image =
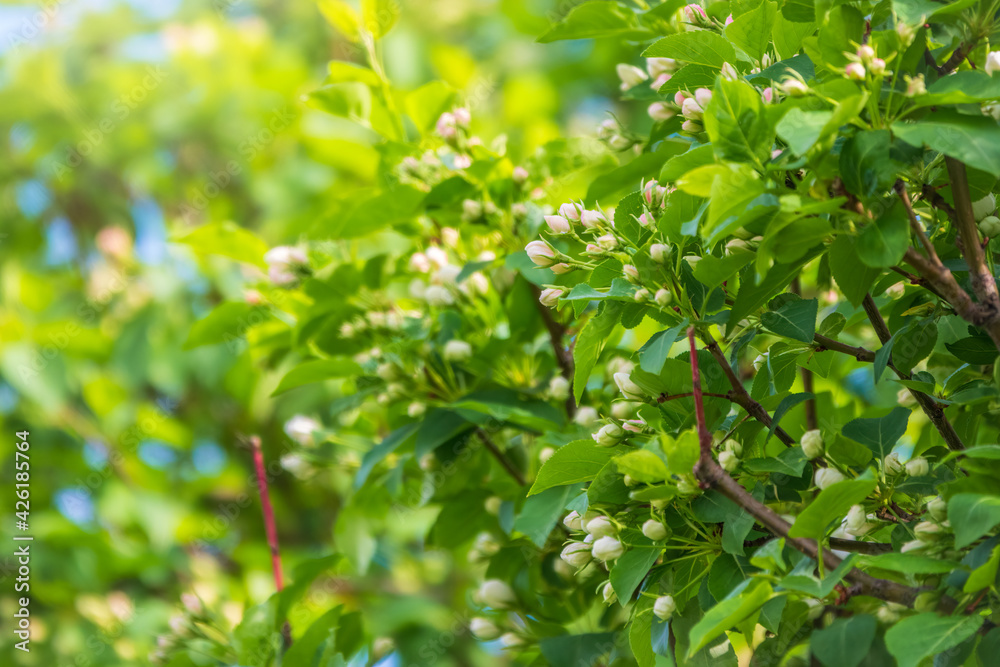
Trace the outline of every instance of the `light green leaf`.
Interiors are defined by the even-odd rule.
[[[821,137],[826,126],[833,117],[835,113],[831,110],[804,111],[796,106],[788,111],[777,125],[777,135],[788,144],[793,153],[797,156],[805,155]]]
[[[393,0],[362,0],[361,4],[363,24],[365,29],[373,35],[375,39],[379,39],[389,32],[399,18],[399,4]]]
[[[689,657],[705,646],[724,632],[752,615],[770,598],[773,592],[771,585],[764,580],[754,579],[746,582],[732,591],[729,596],[707,611],[701,620],[692,627],[689,633],[690,646],[688,652]]]
[[[676,33],[663,38],[651,45],[642,55],[647,58],[654,57],[669,57],[691,64],[702,65],[720,69],[724,63],[735,63],[736,56],[734,48],[728,41],[718,34],[705,30],[696,30]]]
[[[178,237],[173,241],[188,245],[199,254],[212,254],[224,256],[261,267],[266,267],[263,257],[268,250],[268,245],[250,231],[241,227],[233,222],[228,222],[206,224]]]
[[[732,23],[725,28],[724,36],[753,59],[759,61],[769,45],[772,28],[778,16],[777,3],[766,0],[752,10],[734,19]]]
[[[815,631],[810,640],[811,652],[825,667],[856,667],[864,660],[875,637],[877,628],[876,618],[869,615],[857,615],[849,618],[840,618],[824,629]]]
[[[760,164],[769,159],[776,131],[764,109],[759,92],[743,80],[720,79],[716,86],[713,96],[704,112],[703,123],[718,157],[722,159]],[[706,31],[682,33],[682,35],[711,34]]]
[[[621,606],[627,605],[631,600],[633,594],[663,551],[662,547],[655,547],[652,541],[644,537],[638,537],[631,540],[632,545],[626,553],[615,561],[610,570],[609,579]]]
[[[443,81],[431,81],[408,94],[405,100],[406,111],[416,127],[422,134],[426,134],[432,130],[441,114],[450,108],[455,98],[456,93],[453,88]]]
[[[619,321],[622,305],[614,302],[605,302],[598,313],[587,321],[579,335],[573,351],[574,357],[574,376],[573,389],[576,402],[580,402],[591,372],[595,365],[607,338]]]
[[[924,145],[934,150],[961,161],[972,167],[1000,177],[1000,125],[990,117],[979,115],[964,115],[950,109],[944,108],[915,123],[897,122],[892,125],[892,130],[896,137],[916,147]]]
[[[845,425],[842,430],[843,435],[870,448],[878,458],[884,458],[891,450],[900,437],[905,433],[911,411],[902,407],[896,407],[888,414],[879,418],[861,418],[852,420]]]
[[[334,378],[348,377],[362,372],[361,367],[352,360],[340,358],[341,359],[316,360],[308,361],[298,365],[288,372],[281,380],[272,395],[272,397],[301,386]]]
[[[664,482],[670,477],[670,473],[664,461],[654,453],[646,450],[635,450],[616,458],[616,463],[620,472],[624,473],[641,482],[654,484]]]
[[[987,562],[982,565],[971,572],[963,587],[963,592],[968,593],[974,593],[991,586],[995,583],[998,569],[1000,565],[1000,545],[993,549]]]
[[[859,258],[865,265],[876,268],[888,268],[899,263],[910,243],[909,221],[902,205],[897,201],[876,220],[865,225],[858,237],[855,246]]]
[[[945,573],[962,568],[960,564],[953,561],[912,553],[888,553],[884,554],[859,556],[857,565],[865,569],[874,568],[909,574],[924,574]]]
[[[536,546],[541,547],[546,543],[549,535],[559,519],[565,512],[566,505],[569,500],[579,493],[580,485],[572,485],[561,487],[554,487],[528,498],[514,522],[514,529],[525,534]]]
[[[789,301],[775,311],[769,311],[761,314],[761,322],[767,329],[779,335],[806,343],[812,343],[815,333],[816,320],[818,313],[818,299],[803,300]]]
[[[924,658],[941,654],[958,645],[970,637],[980,628],[984,619],[978,616],[942,616],[929,612],[905,618],[890,628],[885,635],[886,646],[891,654],[898,660],[898,667],[918,667]]]
[[[538,39],[539,43],[548,43],[561,40],[569,40],[589,38],[614,38],[626,40],[643,40],[653,36],[650,31],[638,25],[637,17],[633,11],[617,2],[598,0],[582,4],[573,8],[566,17]]]
[[[600,447],[592,440],[577,440],[558,448],[552,456],[542,465],[528,494],[529,496],[534,495],[552,487],[577,483],[592,480],[613,457],[626,451],[626,447]]]
[[[184,349],[190,349],[205,345],[219,344],[224,342],[232,343],[243,339],[249,329],[274,317],[269,308],[261,306],[254,306],[241,302],[228,302],[220,305],[207,316],[193,324],[184,345]]]
[[[848,479],[835,483],[822,490],[818,496],[799,514],[789,532],[789,536],[819,538],[825,536],[828,528],[833,522],[843,518],[852,505],[860,503],[872,493],[877,485],[875,480]]]
[[[871,287],[882,273],[880,269],[869,267],[857,261],[857,242],[855,238],[847,235],[839,235],[830,247],[828,256],[831,271],[838,286],[853,306],[859,306]]]

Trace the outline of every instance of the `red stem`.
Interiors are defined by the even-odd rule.
[[[256,436],[251,436],[250,441],[253,451],[253,455],[266,532],[272,561],[275,583],[277,591],[282,591],[284,587],[282,570],[275,519],[269,493],[260,438]]]

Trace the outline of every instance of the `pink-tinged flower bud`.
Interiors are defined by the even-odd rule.
[[[650,85],[650,88],[656,92],[672,78],[672,74],[660,74],[654,79]]]
[[[638,269],[634,265],[628,264],[623,265],[623,273],[627,279],[631,282],[638,282],[640,279],[640,275]]]
[[[586,249],[585,247],[585,252],[591,254],[602,254],[606,251],[604,249],[594,244],[587,244]]]
[[[647,71],[651,77],[656,77],[665,74],[672,74],[677,68],[677,64],[674,59],[662,57],[655,57],[653,58],[647,58]]]
[[[642,433],[647,425],[645,421],[641,419],[631,419],[625,421],[622,426],[625,431],[636,433]]]
[[[727,62],[725,62],[720,70],[720,74],[723,79],[730,80],[736,80],[739,78],[739,74],[733,65]]]
[[[766,104],[770,104],[773,100],[773,87],[766,87],[762,93],[762,99]]]
[[[707,20],[707,15],[704,9],[699,4],[688,4],[683,9],[685,20],[690,23],[700,24],[702,20]]]
[[[571,228],[569,221],[564,217],[560,215],[545,215],[544,220],[553,234],[564,234],[569,232]]]
[[[551,266],[550,268],[554,273],[559,275],[567,273],[573,271],[574,267],[566,263],[558,263]]]
[[[734,21],[732,14],[729,14],[725,20],[724,25],[727,26],[731,25]]]
[[[585,228],[590,229],[600,226],[607,222],[605,215],[601,211],[588,209],[581,212],[580,217],[580,221]]]
[[[707,88],[698,88],[695,92],[695,98],[698,103],[703,109],[707,107],[712,98],[713,94],[711,90]]]
[[[849,63],[845,68],[845,74],[849,80],[861,81],[865,79],[866,73],[865,67],[859,63]]]
[[[635,66],[623,63],[617,65],[616,69],[618,76],[621,81],[621,88],[624,92],[648,79],[646,72]]]
[[[687,98],[682,105],[682,115],[689,120],[701,120],[703,116],[703,108],[695,98]]]
[[[869,45],[861,45],[857,51],[857,55],[863,63],[867,63],[871,61],[875,56],[875,52],[873,48]]]
[[[516,184],[523,184],[529,177],[529,172],[523,167],[519,166],[515,167],[512,173],[512,178]]]
[[[607,140],[617,133],[619,128],[617,121],[613,119],[609,118],[600,123],[597,130],[597,135],[600,139]]]
[[[650,296],[649,290],[643,288],[636,291],[634,295],[634,299],[637,303],[641,303],[649,300]]]
[[[460,107],[453,110],[453,116],[456,123],[462,127],[468,127],[471,122],[471,115],[469,109],[465,107]]]
[[[457,135],[456,117],[451,112],[444,112],[439,118],[436,124],[436,132],[441,138],[447,141],[454,139]]]
[[[654,219],[651,213],[647,212],[638,216],[637,221],[641,226],[647,227],[654,223]]]
[[[601,236],[596,239],[597,243],[601,248],[609,250],[617,247],[618,243],[617,239],[614,235],[610,234],[606,234]]]
[[[927,92],[923,75],[918,75],[914,78],[904,74],[904,79],[907,85],[905,96],[909,98],[925,94]]]
[[[1000,69],[1000,51],[992,51],[987,54],[984,69],[987,73],[991,75]]]
[[[679,108],[683,107],[684,101],[690,97],[690,95],[684,91],[677,91],[674,96],[674,100],[675,105]]]
[[[880,58],[874,58],[869,65],[869,69],[874,76],[883,76],[886,71],[886,64],[884,60]]]
[[[647,206],[652,206],[658,184],[655,180],[651,180],[642,184],[642,198]]]
[[[676,115],[676,109],[664,102],[654,102],[648,108],[648,115],[655,121],[660,122],[668,120],[672,118]]]
[[[568,220],[575,221],[579,221],[581,217],[581,207],[579,205],[571,203],[565,203],[559,206],[559,214]]]
[[[556,255],[554,249],[547,243],[543,241],[533,241],[528,243],[525,249],[529,257],[534,264],[541,267],[548,267],[555,263],[555,259]]]
[[[541,292],[539,299],[540,303],[550,308],[555,308],[558,304],[558,300],[564,295],[564,290],[560,288],[547,288]]]
[[[456,155],[453,160],[453,164],[456,169],[460,170],[469,168],[472,164],[472,160],[471,156],[464,154]]]

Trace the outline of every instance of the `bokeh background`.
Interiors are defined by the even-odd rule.
[[[35,537],[31,579],[34,636],[30,655],[15,651],[11,632],[0,633],[0,663],[24,665],[143,665],[183,593],[192,590],[237,622],[245,608],[271,596],[273,583],[248,450],[240,444],[240,434],[259,433],[272,462],[290,447],[282,426],[295,413],[335,416],[329,394],[308,388],[271,398],[282,372],[254,359],[242,340],[185,351],[189,326],[224,300],[235,300],[263,274],[222,257],[201,255],[177,240],[208,223],[231,222],[252,230],[269,245],[321,239],[333,205],[374,184],[381,149],[374,134],[316,109],[308,96],[323,84],[329,60],[362,61],[354,46],[339,37],[312,0],[215,0],[185,1],[48,0],[0,3],[0,457],[4,490],[13,489],[15,432],[30,432],[32,473],[31,534]],[[627,119],[636,109],[618,108],[615,63],[634,59],[636,50],[615,40],[538,43],[536,38],[575,4],[542,0],[415,0],[401,2],[399,23],[382,43],[388,76],[403,90],[440,78],[463,93],[471,108],[477,135],[507,143],[515,160],[560,137],[590,137],[609,111]],[[344,603],[376,621],[364,631],[373,636],[448,632],[463,622],[462,572],[446,555],[421,550],[419,522],[401,528],[364,578],[332,577],[317,588],[316,609]],[[338,493],[370,442],[333,440],[327,450],[334,465],[321,471],[276,469],[272,483],[286,567],[333,552]],[[502,664],[500,654],[459,631],[451,639],[467,648],[436,653],[428,664]],[[6,628],[14,611],[14,549],[0,548],[0,615]],[[0,544],[12,544],[14,496],[4,492]]]

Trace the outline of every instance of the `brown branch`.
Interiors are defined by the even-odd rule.
[[[965,164],[951,157],[944,157],[951,182],[953,198],[955,202],[956,222],[962,245],[962,252],[969,266],[973,290],[983,308],[987,310],[991,321],[997,321],[1000,314],[1000,301],[995,280],[986,262],[984,250],[980,244],[979,234],[973,210]]]
[[[904,184],[902,180],[898,179],[893,186],[904,205],[907,212],[911,228],[922,244],[929,259],[933,262],[937,264],[941,263],[934,246],[927,236],[921,224],[916,215]]]
[[[550,309],[539,301],[541,292],[537,286],[531,285],[535,304],[548,332],[555,357],[562,374],[572,385],[574,381],[574,364],[572,352],[564,346],[563,341],[565,334],[565,327],[555,319]],[[572,390],[570,395],[566,400],[566,409],[568,414],[571,418],[576,412],[576,405]]]
[[[772,534],[785,539],[787,544],[817,561],[821,559],[825,568],[831,572],[842,562],[830,550],[821,550],[817,541],[804,538],[790,537],[789,532],[791,526],[769,507],[756,499],[727,473],[711,455],[711,439],[705,421],[701,394],[700,373],[698,365],[694,328],[687,331],[691,350],[691,363],[700,448],[700,457],[693,470],[702,488],[713,488],[744,509]],[[912,607],[920,590],[891,581],[877,579],[853,567],[845,576],[846,580],[858,587],[859,593]],[[942,608],[947,603],[943,599]]]
[[[480,440],[490,453],[520,486],[524,486],[526,481],[522,473],[504,454],[492,440],[487,432],[481,428],[477,428],[476,433]]]
[[[267,539],[271,557],[274,580],[278,593],[284,589],[283,576],[275,517],[271,503],[260,437],[255,435],[248,438],[252,451]],[[286,621],[282,629],[282,635],[286,650],[292,643],[290,624]]]
[[[949,74],[958,68],[975,46],[978,40],[973,40],[972,42],[960,44],[959,46],[941,66],[937,65],[936,61],[928,48],[924,53],[925,62],[930,66],[934,68],[937,73],[942,76]]]
[[[893,552],[891,544],[880,543],[876,542],[866,542],[832,537],[828,539],[830,548],[835,550],[856,553],[871,555],[875,555]]]
[[[743,386],[742,382],[735,373],[719,347],[718,343],[706,332],[702,332],[701,336],[706,348],[721,367],[733,389],[728,394],[729,399],[741,407],[749,414],[769,428],[772,426],[773,421],[767,411],[762,405],[752,398]],[[779,426],[774,429],[775,436],[788,447],[793,446],[798,442]]]

